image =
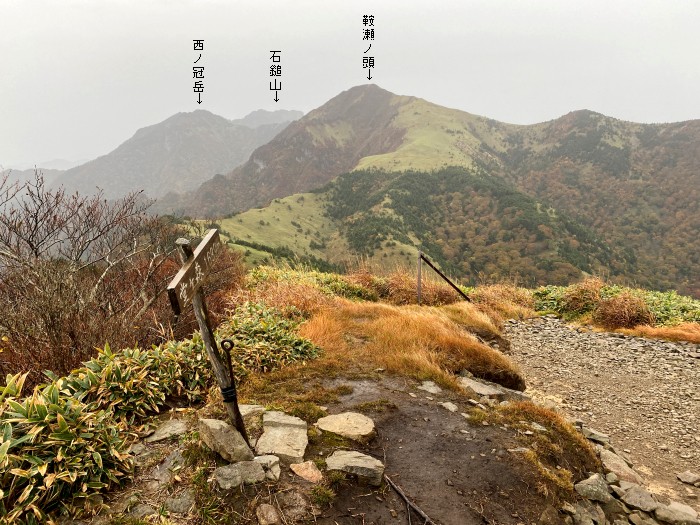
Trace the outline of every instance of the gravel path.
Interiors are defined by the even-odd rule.
[[[700,491],[679,482],[675,474],[687,470],[700,471],[700,345],[687,343],[673,343],[649,339],[628,337],[617,334],[592,332],[587,329],[572,327],[551,316],[520,322],[510,322],[505,330],[512,343],[511,356],[522,368],[529,385],[527,393],[537,400],[561,409],[569,416],[583,421],[586,425],[610,435],[613,445],[626,452],[638,471],[642,473],[649,488],[697,507]]]

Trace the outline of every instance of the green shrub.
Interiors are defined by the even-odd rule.
[[[296,335],[298,322],[286,318],[277,310],[260,303],[247,302],[238,307],[230,318],[219,327],[219,334],[223,337],[229,337],[235,344],[231,352],[236,379],[241,380],[251,372],[268,372],[292,363],[317,357],[319,350],[313,343]]]
[[[19,400],[25,375],[8,376],[0,394],[0,519],[12,523],[38,523],[46,520],[46,513],[83,502],[88,498],[131,474],[132,470],[131,458],[126,451],[126,444],[120,432],[120,425],[116,424],[109,410],[91,411],[89,406],[74,397],[68,389],[62,389],[56,384],[36,387],[32,395]]]

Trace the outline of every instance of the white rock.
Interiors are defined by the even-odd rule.
[[[417,387],[417,388],[428,392],[432,394],[437,394],[443,391],[442,390],[442,389],[433,382],[431,381],[424,381],[421,385]]]
[[[262,465],[254,461],[243,461],[237,463],[217,468],[214,472],[214,477],[221,488],[226,490],[238,487],[242,484],[252,484],[264,481],[266,477]]]
[[[151,436],[145,438],[144,442],[150,443],[159,441],[184,434],[187,430],[187,426],[184,421],[177,419],[172,419],[161,424]]]
[[[439,405],[451,412],[456,412],[458,409],[457,405],[451,402],[440,402]]]
[[[319,419],[316,424],[319,429],[351,439],[358,441],[364,441],[374,435],[375,431],[375,426],[373,420],[362,414],[351,412],[347,412],[339,414],[331,415]]]
[[[198,423],[199,435],[209,448],[220,455],[229,462],[248,461],[253,459],[253,454],[240,433],[231,425],[224,421],[213,419],[200,419]]]
[[[338,470],[356,475],[362,478],[366,478],[371,485],[380,486],[382,481],[385,465],[380,461],[372,457],[356,451],[348,451],[338,450],[326,459],[326,463],[328,470]]]
[[[262,465],[264,469],[266,474],[266,478],[274,481],[278,481],[281,473],[280,462],[278,457],[273,455],[264,455],[253,458],[254,460]]]

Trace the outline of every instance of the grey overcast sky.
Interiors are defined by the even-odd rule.
[[[362,64],[363,55],[376,58],[372,82],[397,94],[417,96],[436,103],[512,123],[533,123],[553,119],[570,111],[585,108],[626,120],[641,122],[669,122],[700,118],[700,2],[693,0],[382,0],[378,2],[323,0],[62,0],[0,0],[0,166],[39,163],[57,158],[80,160],[106,154],[132,135],[138,128],[157,123],[176,113],[204,109],[228,118],[238,118],[256,109],[299,109],[307,112],[352,86],[368,83]],[[193,92],[193,39],[203,39],[204,93],[200,107]],[[269,85],[270,50],[282,50],[282,99],[275,104]],[[370,53],[364,55],[369,43],[363,40],[362,14],[374,15],[375,36]]]

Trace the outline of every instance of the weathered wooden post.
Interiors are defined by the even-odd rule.
[[[422,258],[423,258],[422,251],[418,252],[417,276],[417,304],[421,306],[421,290],[422,280],[421,276]]]
[[[179,238],[176,242],[180,249],[180,257],[183,265],[167,288],[171,304],[176,316],[180,314],[183,308],[191,301],[208,357],[221,391],[225,407],[235,427],[240,433],[246,442],[250,446],[243,419],[238,406],[236,388],[232,369],[229,362],[228,370],[218,350],[216,342],[209,320],[205,301],[201,288],[204,278],[210,269],[216,253],[215,248],[219,243],[219,234],[217,229],[210,229],[193,252],[188,239]]]

